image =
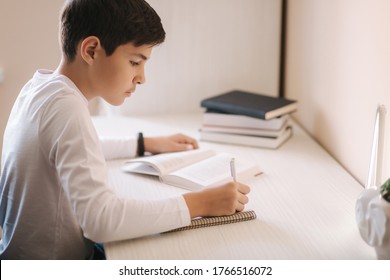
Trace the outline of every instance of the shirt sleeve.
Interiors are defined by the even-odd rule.
[[[134,138],[129,137],[119,138],[113,138],[103,137],[101,136],[99,137],[102,148],[103,153],[106,160],[116,159],[121,158],[132,158],[136,156],[137,144],[137,140]]]
[[[52,164],[67,197],[76,218],[83,232],[84,236],[96,242],[107,242],[133,238],[153,234],[188,225],[191,221],[188,208],[183,197],[179,196],[161,200],[137,200],[118,197],[109,186],[106,164],[103,153],[105,146],[101,146],[87,109],[77,98],[64,97],[56,99],[46,110],[41,120],[40,131],[42,143],[48,152],[48,158]],[[122,145],[118,150],[128,148],[128,143]],[[115,154],[113,149],[110,154]]]

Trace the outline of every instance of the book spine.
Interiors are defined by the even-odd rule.
[[[256,136],[243,135],[224,133],[200,131],[200,141],[207,141],[221,143],[239,145],[257,147],[275,149],[284,143],[287,139],[291,137],[292,133],[292,127],[287,127],[283,134],[279,137],[275,138]]]
[[[261,119],[266,121],[266,116],[264,112],[261,112],[255,109],[240,107],[233,104],[230,104],[215,102],[211,100],[205,100],[201,102],[201,106],[210,110],[216,110],[221,112],[239,115],[243,115]]]
[[[213,113],[205,112],[203,115],[203,125],[208,125],[225,126],[228,124],[229,126],[245,128],[259,129],[280,130],[286,123],[289,119],[289,115],[284,116],[270,120],[263,120],[246,116],[218,113]]]
[[[282,135],[283,132],[287,125],[287,124],[279,130],[277,130],[257,129],[253,128],[244,128],[236,127],[224,126],[202,125],[200,129],[202,131],[214,132],[219,133],[225,133],[230,134],[245,135],[254,136],[265,137],[276,138]]]

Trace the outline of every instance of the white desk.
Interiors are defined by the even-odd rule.
[[[361,240],[355,221],[355,202],[358,195],[364,188],[352,177],[326,152],[298,126],[294,124],[294,136],[277,150],[262,149],[200,142],[203,147],[211,147],[217,151],[226,151],[257,162],[264,174],[247,182],[251,186],[250,201],[246,209],[253,209],[258,216],[256,220],[233,224],[165,234],[161,234],[130,240],[105,244],[106,254],[109,259],[330,259],[376,259],[375,251]],[[95,118],[94,123],[101,134],[122,135],[126,133],[142,131],[147,135],[157,135],[182,132],[197,138],[202,115],[159,116],[137,118]],[[159,198],[186,192],[182,189],[160,184],[155,178],[130,175],[120,171],[123,160],[109,162],[111,182],[117,193],[122,196],[138,198]],[[142,188],[139,187],[138,180],[142,181]]]

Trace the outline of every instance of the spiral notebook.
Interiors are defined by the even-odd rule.
[[[253,210],[249,210],[247,211],[237,212],[234,214],[226,216],[204,217],[193,219],[190,225],[165,232],[163,233],[168,233],[172,232],[188,230],[200,228],[220,225],[234,223],[251,220],[256,219],[256,214]]]

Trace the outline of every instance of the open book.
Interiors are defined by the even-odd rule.
[[[230,168],[230,160],[235,157],[236,170],[236,174],[239,181],[244,180],[250,177],[256,176],[262,173],[255,163],[238,158],[230,154],[224,153],[217,154],[215,151],[206,149],[197,149],[189,151],[162,154],[133,159],[126,162],[122,169],[127,172],[138,173],[159,176],[160,180],[164,183],[194,191],[209,187],[217,186],[221,184],[226,183],[232,180],[232,176]]]

